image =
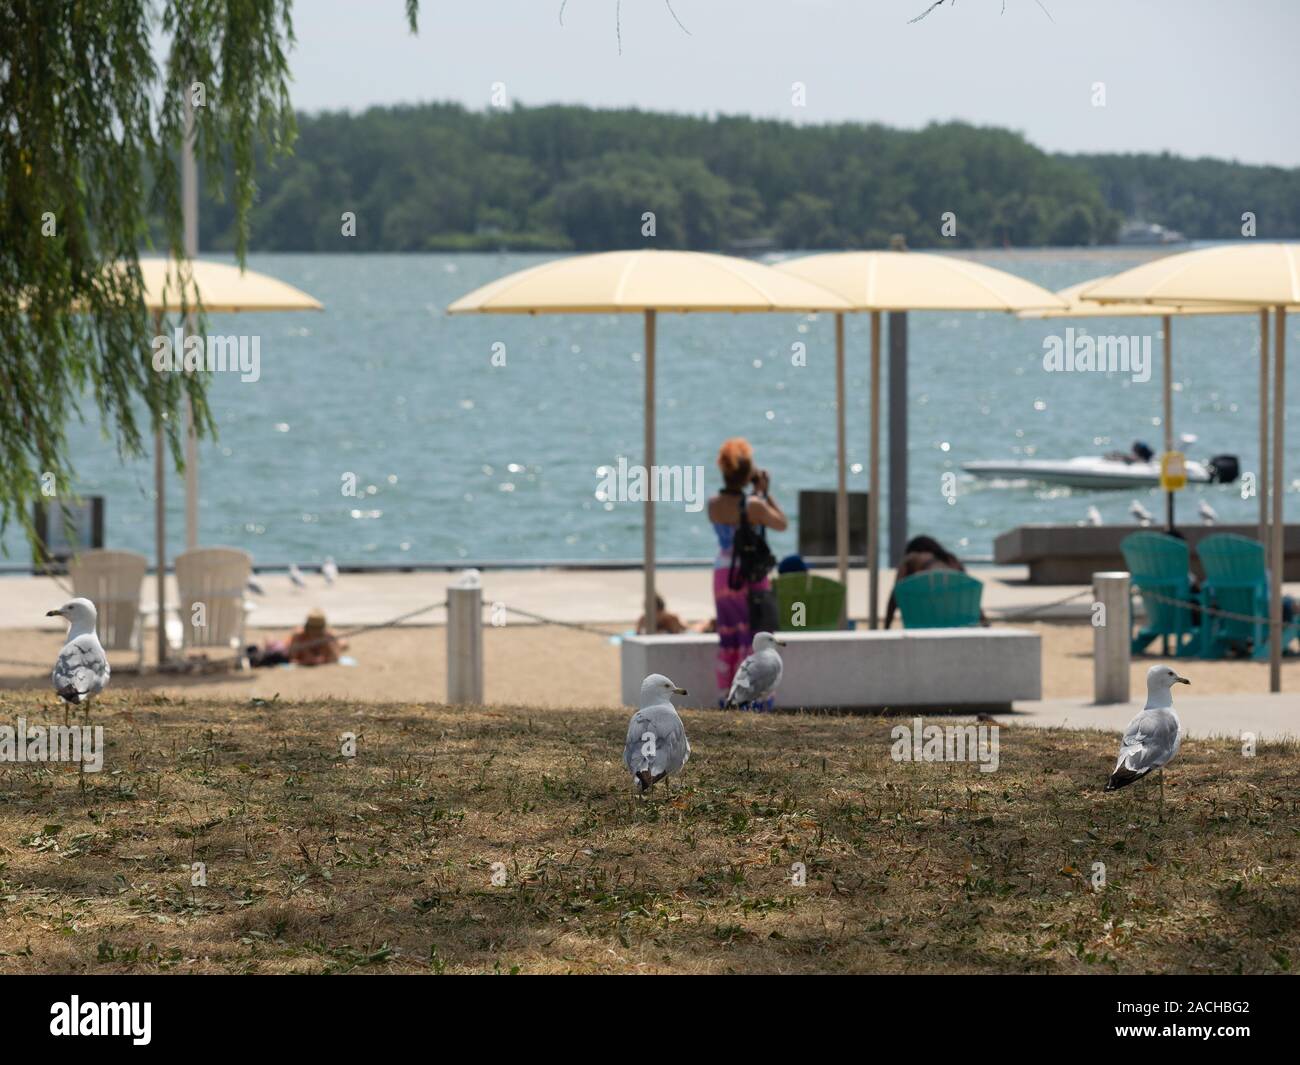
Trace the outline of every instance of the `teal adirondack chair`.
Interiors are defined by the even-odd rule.
[[[1235,534],[1215,534],[1201,541],[1196,550],[1207,575],[1202,590],[1202,600],[1208,606],[1260,620],[1251,621],[1208,614],[1202,626],[1201,655],[1207,658],[1222,658],[1228,650],[1249,651],[1256,660],[1267,660],[1269,656],[1269,594],[1265,549],[1258,541]],[[1284,650],[1300,632],[1300,622],[1283,626],[1282,642]]]
[[[941,569],[915,574],[900,581],[894,586],[894,597],[903,619],[903,628],[941,628],[974,626],[980,624],[980,610],[983,586],[982,582],[960,571]]]
[[[838,581],[804,572],[796,572],[778,575],[773,582],[777,596],[781,630],[791,631],[824,631],[841,629],[846,587]],[[796,624],[795,611],[800,603],[803,608],[802,624]]]
[[[1137,532],[1126,537],[1120,545],[1134,588],[1141,594],[1146,614],[1146,625],[1139,630],[1136,618],[1133,624],[1136,631],[1131,640],[1131,653],[1140,653],[1159,636],[1162,640],[1164,656],[1194,657],[1199,649],[1199,635],[1191,607],[1178,604],[1198,602],[1190,587],[1190,552],[1186,541],[1158,532]],[[1169,649],[1172,637],[1174,650]]]

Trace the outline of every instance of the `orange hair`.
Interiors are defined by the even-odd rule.
[[[742,488],[750,479],[753,462],[753,450],[748,441],[741,437],[734,437],[727,440],[722,444],[718,454],[717,463],[728,488]]]

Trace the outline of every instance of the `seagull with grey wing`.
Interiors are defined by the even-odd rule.
[[[640,707],[630,720],[625,743],[624,763],[633,776],[635,793],[642,797],[657,783],[682,769],[690,757],[690,747],[682,720],[671,701],[672,695],[687,695],[686,691],[661,674],[651,674],[643,680],[640,695]]]
[[[110,678],[110,667],[104,650],[96,634],[97,612],[94,602],[84,598],[75,598],[57,609],[49,611],[46,616],[66,618],[70,624],[67,640],[59,655],[51,675],[54,690],[67,704],[83,706],[88,719],[90,700],[105,688]]]
[[[1114,791],[1129,785],[1156,770],[1160,770],[1160,803],[1163,810],[1163,769],[1177,754],[1183,738],[1180,720],[1173,708],[1172,689],[1175,684],[1191,684],[1190,680],[1177,674],[1172,668],[1158,664],[1148,669],[1147,680],[1148,693],[1145,708],[1128,724],[1121,741],[1117,764],[1105,787],[1105,791]]]
[[[740,664],[724,704],[727,709],[760,703],[769,698],[780,683],[783,672],[782,660],[776,648],[785,645],[785,641],[777,640],[771,632],[758,632],[753,639],[753,652]]]

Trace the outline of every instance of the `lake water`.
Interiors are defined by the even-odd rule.
[[[481,284],[549,257],[539,254],[379,256],[253,255],[248,265],[311,292],[327,306],[322,314],[211,316],[211,331],[261,336],[261,377],[255,384],[218,374],[210,395],[221,434],[201,446],[201,543],[245,547],[261,565],[320,561],[327,553],[342,562],[639,558],[643,506],[599,501],[597,468],[639,460],[642,444],[642,321],[639,315],[445,316],[448,303]],[[1028,521],[1076,522],[1095,503],[1107,522],[1123,522],[1134,494],[991,486],[959,475],[962,461],[1018,456],[1060,458],[1160,440],[1160,319],[1034,322],[999,314],[910,314],[909,508],[912,533],[929,532],[965,555],[987,555],[998,532]],[[658,463],[705,467],[706,490],[718,486],[713,456],[726,436],[746,435],[772,476],[774,493],[794,518],[798,489],[835,487],[833,316],[828,315],[660,315],[658,338]],[[1257,316],[1175,319],[1175,430],[1199,435],[1188,456],[1237,453],[1245,470],[1257,469]],[[152,554],[152,465],[148,459],[122,465],[88,399],[85,424],[73,427],[78,491],[107,496],[106,544]],[[1154,364],[1146,384],[1120,374],[1044,372],[1043,339],[1070,326],[1094,334],[1151,335]],[[983,259],[1053,289],[1133,265],[1131,250],[990,254]],[[847,318],[850,488],[867,487],[869,315]],[[711,557],[715,541],[705,516],[665,502],[656,509],[660,557]],[[1209,498],[1223,521],[1254,521],[1258,501],[1242,499],[1237,487],[1212,486],[1183,492],[1180,513],[1192,519],[1198,497]],[[168,487],[169,551],[183,548],[183,478],[173,472]],[[11,564],[29,557],[20,533],[11,528],[3,538]],[[943,473],[959,473],[954,505],[943,494]],[[794,529],[774,539],[778,555],[795,549]],[[807,345],[807,366],[792,364],[795,343]],[[357,476],[357,498],[342,493],[346,474]],[[505,344],[506,366],[491,365],[497,343]],[[1153,491],[1140,496],[1158,514],[1161,497]],[[1300,388],[1291,389],[1293,420]]]

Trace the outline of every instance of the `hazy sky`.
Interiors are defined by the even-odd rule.
[[[909,127],[952,118],[1019,129],[1045,149],[1069,151],[1171,151],[1256,162],[1300,166],[1300,62],[1300,0],[1041,0],[1052,18],[1031,0],[987,0],[949,0],[918,24],[908,24],[931,0],[670,0],[688,35],[662,0],[621,0],[622,55],[616,33],[616,0],[569,0],[560,25],[561,0],[422,0],[420,36],[408,35],[401,0],[295,0],[294,105],[307,111],[453,99],[478,109],[488,104],[494,83],[502,83],[510,100],[530,104],[563,102],[704,114],[743,113],[814,123],[852,119]],[[806,107],[791,105],[794,82],[806,85]],[[1104,83],[1105,107],[1093,106],[1094,83]]]

